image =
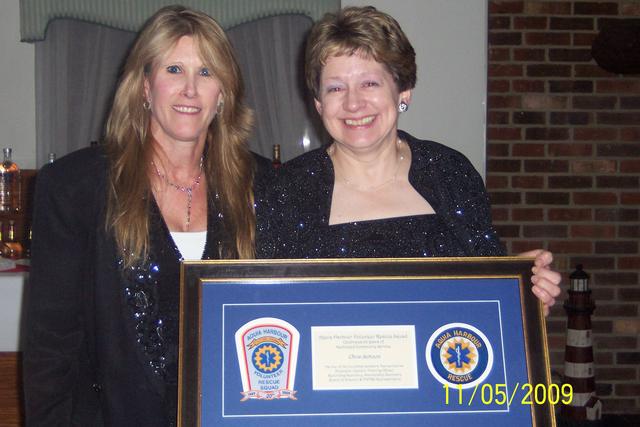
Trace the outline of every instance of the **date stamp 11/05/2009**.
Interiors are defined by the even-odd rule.
[[[566,405],[571,403],[573,398],[573,389],[571,384],[543,384],[517,383],[510,388],[505,384],[476,384],[472,390],[464,390],[461,385],[451,387],[447,384],[443,384],[445,405],[471,406],[474,402],[478,402],[483,405],[503,405],[510,406],[513,404],[530,405],[541,405],[549,403],[555,405],[560,402]]]

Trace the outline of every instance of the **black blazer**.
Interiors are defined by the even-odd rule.
[[[105,230],[107,160],[101,148],[88,148],[72,153],[43,168],[38,174],[34,206],[32,264],[26,299],[26,321],[24,359],[24,382],[27,426],[167,426],[175,416],[175,404],[166,405],[167,393],[175,394],[152,370],[136,342],[135,324],[127,300],[122,274],[117,264],[117,252],[114,240]],[[179,253],[175,248],[161,216],[159,221],[151,220],[150,244],[152,255],[162,267],[165,280],[176,287],[179,276]],[[208,229],[204,258],[217,258],[219,246],[224,240],[210,201]],[[256,183],[266,180],[264,168],[256,172]],[[154,201],[151,215],[160,216]]]

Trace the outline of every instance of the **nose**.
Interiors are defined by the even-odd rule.
[[[363,105],[364,99],[361,93],[356,89],[349,89],[346,93],[344,99],[344,109],[347,111],[356,111],[360,109]]]
[[[183,90],[183,95],[188,98],[192,98],[196,96],[198,92],[197,91],[197,80],[195,76],[190,74],[186,75],[185,74],[185,78]]]

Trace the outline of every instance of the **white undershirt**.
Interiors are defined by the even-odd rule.
[[[202,231],[200,232],[170,232],[172,238],[179,250],[182,256],[186,260],[201,260],[204,251],[207,231]]]

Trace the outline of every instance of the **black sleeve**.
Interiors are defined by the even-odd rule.
[[[82,286],[91,286],[91,283],[82,283],[82,266],[93,261],[87,258],[87,218],[81,218],[87,207],[88,201],[81,202],[74,194],[73,183],[65,185],[55,164],[43,168],[38,174],[35,192],[31,270],[25,304],[24,388],[27,426],[71,426],[73,403],[73,392],[79,379],[79,360],[85,333],[83,315]]]

